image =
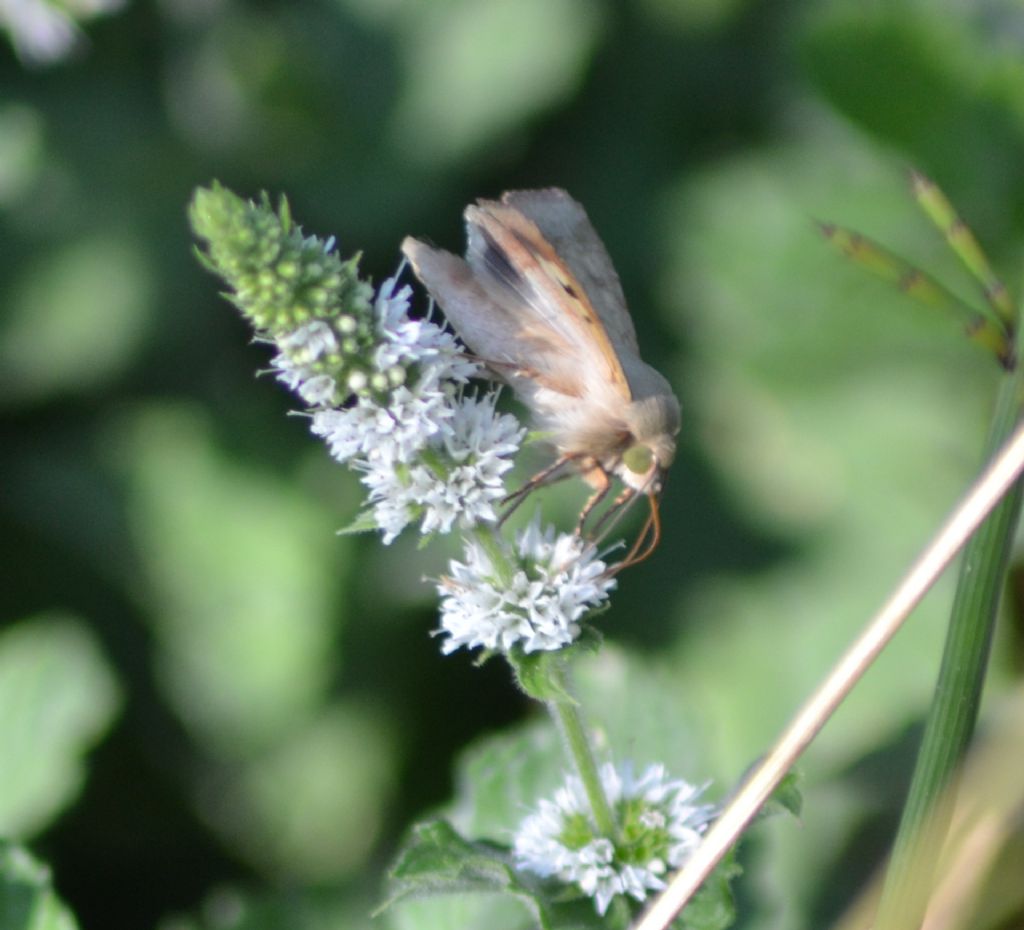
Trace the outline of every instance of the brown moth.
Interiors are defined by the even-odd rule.
[[[517,503],[532,489],[577,470],[595,490],[579,517],[579,532],[595,506],[606,496],[615,475],[626,487],[598,522],[597,529],[638,495],[645,494],[650,502],[649,520],[619,569],[646,557],[657,545],[660,529],[657,504],[664,472],[673,460],[680,423],[680,407],[665,377],[640,359],[636,334],[618,278],[605,248],[580,204],[562,189],[549,189],[506,192],[499,201],[481,200],[465,209],[468,244],[465,259],[407,236],[401,249],[462,340],[494,377],[509,384],[531,412],[557,452],[556,461],[508,499]],[[641,554],[641,543],[650,533],[650,543]]]

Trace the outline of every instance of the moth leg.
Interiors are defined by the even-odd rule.
[[[638,492],[630,487],[625,487],[597,521],[593,529],[595,535],[603,533],[602,538],[607,535],[625,512],[636,496]]]
[[[596,488],[582,508],[575,530],[576,536],[582,536],[586,521],[592,512],[606,497],[611,489],[612,483],[610,477],[605,469],[599,466],[586,476],[586,481]],[[603,516],[594,530],[598,532]]]
[[[525,484],[504,498],[500,505],[507,508],[500,518],[497,525],[500,528],[512,513],[522,504],[532,491],[546,484],[555,483],[571,476],[572,472],[564,468],[578,457],[571,455],[563,455],[529,479]],[[558,474],[559,470],[563,470],[563,474]]]
[[[542,380],[541,373],[534,369],[522,365],[521,363],[483,357],[471,351],[462,352],[464,357],[483,366],[491,376],[505,382],[509,382],[514,378],[522,378],[528,380]]]

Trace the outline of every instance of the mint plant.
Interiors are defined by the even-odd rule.
[[[537,514],[516,533],[504,527],[502,502],[511,495],[506,479],[528,434],[515,416],[497,410],[498,389],[440,321],[413,311],[413,289],[400,281],[403,269],[375,289],[358,274],[358,257],[340,259],[334,240],[304,235],[283,199],[275,209],[267,197],[249,203],[217,184],[196,192],[189,211],[203,263],[228,284],[230,299],[272,351],[270,372],[300,399],[312,433],[325,441],[334,460],[354,470],[367,491],[364,507],[347,532],[377,532],[386,546],[406,531],[418,532],[425,543],[438,534],[462,534],[463,553],[438,580],[440,651],[477,650],[482,658],[504,657],[521,689],[550,708],[571,764],[554,796],[542,797],[499,837],[461,837],[445,822],[414,829],[392,872],[391,903],[416,895],[500,890],[524,902],[543,926],[623,927],[694,849],[717,809],[703,798],[707,782],[689,782],[653,763],[636,776],[632,762],[607,751],[599,762],[583,712],[571,689],[571,660],[576,651],[596,649],[599,638],[589,622],[616,588],[614,543],[602,549],[579,533],[560,531]],[[712,930],[732,922],[728,882],[737,869],[731,861],[717,873],[707,892],[722,906],[696,907],[684,915],[680,926]]]

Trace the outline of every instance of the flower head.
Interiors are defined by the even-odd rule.
[[[505,495],[504,477],[525,431],[511,414],[497,414],[493,398],[466,397],[446,409],[447,414],[431,435],[431,441],[421,444],[414,455],[402,456],[400,439],[378,437],[367,449],[369,431],[352,443],[362,446],[362,455],[353,462],[370,493],[368,497],[376,524],[384,533],[384,544],[388,544],[409,524],[419,519],[422,533],[447,533],[456,525],[463,528],[497,519],[496,505]]]
[[[441,631],[448,636],[441,649],[447,654],[461,647],[507,651],[516,645],[528,653],[565,647],[579,635],[582,615],[603,603],[615,585],[615,579],[607,576],[605,564],[598,558],[594,547],[575,534],[556,534],[553,527],[541,530],[538,516],[516,536],[514,547],[501,555],[505,565],[497,563],[495,554],[476,541],[467,541],[464,562],[451,561],[450,574],[437,584],[441,599]]]
[[[514,855],[517,868],[577,886],[582,893],[593,898],[598,912],[603,915],[616,895],[627,895],[642,902],[650,891],[663,889],[665,873],[680,866],[695,848],[715,812],[714,806],[696,803],[703,789],[678,779],[670,780],[663,765],[652,765],[637,779],[629,764],[617,769],[609,763],[601,767],[602,786],[619,825],[619,837],[614,839],[598,835],[589,818],[589,803],[581,781],[575,775],[568,778],[551,800],[542,799],[536,811],[523,820],[514,839]]]
[[[334,459],[355,469],[369,492],[366,513],[389,543],[409,524],[419,522],[422,533],[446,532],[496,518],[496,504],[505,494],[504,479],[525,432],[513,416],[496,413],[494,395],[478,399],[464,395],[469,378],[480,371],[452,334],[431,320],[415,318],[410,311],[411,288],[391,276],[375,291],[357,275],[358,256],[342,262],[332,241],[302,235],[283,199],[275,212],[264,194],[260,202],[247,202],[216,184],[195,194],[190,210],[196,233],[208,243],[203,261],[229,282],[233,301],[256,328],[258,338],[276,347],[271,369],[307,406],[313,433],[324,438]]]
[[[452,399],[440,391],[415,392],[402,386],[393,390],[386,405],[371,397],[361,397],[348,406],[315,411],[310,429],[326,441],[332,456],[341,463],[360,465],[351,461],[359,458],[387,469],[413,462],[427,445],[450,429],[449,422],[456,414]]]
[[[411,290],[408,286],[398,287],[396,276],[383,281],[372,304],[367,300],[362,307],[350,303],[348,312],[338,305],[324,318],[295,320],[281,325],[270,336],[278,351],[271,364],[278,378],[315,410],[346,409],[355,401],[391,411],[391,421],[404,424],[409,432],[419,432],[423,418],[414,412],[414,419],[408,419],[410,397],[421,407],[443,408],[479,367],[464,356],[453,336],[431,321],[409,318]]]

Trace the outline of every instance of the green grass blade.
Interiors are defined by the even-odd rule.
[[[829,243],[841,253],[873,274],[892,284],[917,301],[948,312],[961,321],[967,338],[995,355],[1004,367],[1010,367],[1012,355],[1010,342],[1004,328],[966,303],[933,278],[873,240],[854,231],[829,223],[819,223],[819,228]]]
[[[939,187],[922,173],[912,169],[910,173],[912,190],[919,204],[929,218],[943,234],[952,249],[981,287],[983,296],[988,304],[1010,332],[1016,328],[1017,313],[1007,288],[992,269],[984,253],[970,229],[958,214]]]

